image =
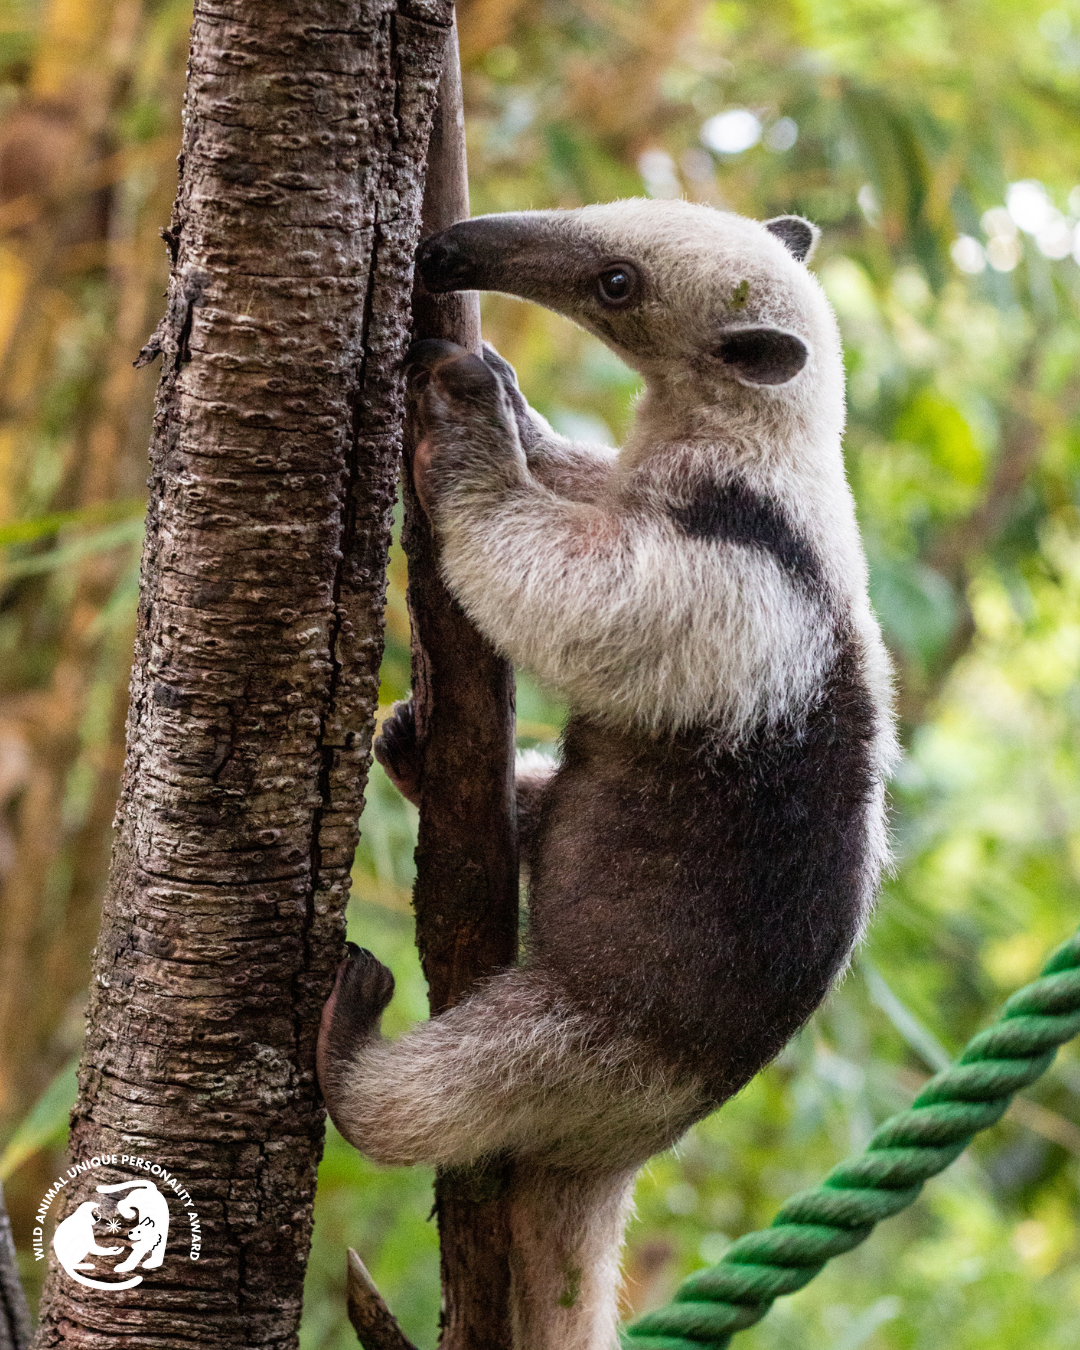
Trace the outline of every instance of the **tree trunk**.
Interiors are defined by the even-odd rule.
[[[173,1221],[164,1266],[128,1292],[87,1290],[53,1264],[45,1287],[37,1345],[294,1346],[324,1119],[313,1070],[316,1026],[342,946],[347,893],[376,705],[386,559],[402,410],[399,362],[408,338],[412,258],[419,230],[424,156],[451,5],[440,0],[198,0],[192,33],[181,180],[168,241],[174,258],[167,315],[143,356],[163,355],[118,835],[95,960],[86,1042],[71,1135],[72,1160],[142,1157],[174,1175],[190,1205],[164,1186]],[[146,1175],[125,1163],[75,1175],[54,1203],[60,1218],[96,1196],[94,1186]],[[192,1246],[194,1210],[201,1226],[201,1251]]]
[[[404,542],[409,564],[408,596],[413,636],[413,701],[422,756],[421,799],[415,898],[417,937],[433,1016],[460,1001],[481,978],[514,963],[517,954],[518,872],[513,795],[514,757],[514,686],[512,669],[474,628],[442,583],[428,521],[407,481]],[[442,1350],[509,1350],[509,1224],[504,1198],[505,1167],[495,1164],[440,1173],[435,1184],[443,1280]],[[430,148],[422,233],[431,234],[469,215],[457,40],[445,64]],[[479,303],[476,293],[430,296],[419,285],[414,300],[414,338],[443,338],[480,351]]]

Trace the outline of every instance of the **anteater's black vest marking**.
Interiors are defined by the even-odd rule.
[[[845,640],[815,710],[795,723],[764,729],[739,749],[726,749],[708,728],[667,737],[620,733],[575,716],[566,728],[564,761],[543,803],[532,869],[531,945],[571,996],[618,1029],[633,1029],[671,1062],[703,1079],[714,1102],[725,1099],[771,1059],[818,1005],[845,961],[865,916],[868,857],[867,809],[875,790],[874,748],[876,716],[854,643]]]
[[[704,483],[688,504],[669,508],[674,521],[689,537],[759,547],[771,553],[788,572],[807,583],[818,585],[821,581],[821,569],[813,549],[799,533],[780,507],[737,479],[722,485]]]

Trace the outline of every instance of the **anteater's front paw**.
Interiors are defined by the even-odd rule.
[[[410,398],[419,398],[427,387],[433,372],[438,366],[468,354],[467,349],[447,340],[435,339],[424,339],[411,344],[406,354],[404,366],[407,388]]]
[[[478,415],[490,418],[493,412],[501,411],[501,391],[503,382],[493,367],[477,356],[450,342],[432,339],[414,343],[407,352],[405,366],[409,397],[422,436],[445,427],[471,423]]]
[[[384,723],[373,747],[374,755],[398,791],[415,805],[419,806],[421,771],[421,760],[412,700],[397,703],[391,715]]]
[[[485,467],[502,458],[501,447],[512,435],[511,412],[498,377],[484,361],[450,342],[427,340],[413,344],[406,357],[407,393],[410,417],[416,434],[410,473],[419,499],[427,515],[433,519],[442,494],[452,488],[468,462]]]
[[[425,401],[433,416],[457,425],[473,425],[479,421],[481,426],[490,426],[493,419],[501,422],[504,412],[501,382],[493,369],[479,357],[468,352],[433,369]]]
[[[482,492],[487,500],[525,481],[525,459],[516,429],[514,411],[500,375],[482,359],[446,342],[421,342],[411,348],[407,359],[411,420],[416,433],[411,472],[419,501],[440,532],[451,523],[456,509],[466,504],[471,493]]]
[[[317,1046],[317,1070],[321,1089],[332,1109],[336,1089],[358,1046],[376,1034],[381,1016],[394,993],[394,978],[391,972],[368,951],[349,942],[347,958],[339,965],[334,989],[323,1010]]]
[[[529,405],[520,390],[515,370],[501,355],[492,344],[485,340],[483,344],[483,360],[496,376],[514,416],[522,445],[528,449],[537,438],[537,430],[530,415]]]

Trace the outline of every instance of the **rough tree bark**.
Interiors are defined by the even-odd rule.
[[[484,977],[516,961],[518,933],[518,870],[513,793],[515,727],[513,671],[469,622],[442,582],[430,529],[409,482],[405,492],[406,513],[403,540],[409,563],[408,597],[413,636],[412,669],[414,710],[422,755],[421,800],[415,892],[418,942],[433,1016],[458,1002]],[[436,1209],[440,1232],[443,1291],[441,1350],[509,1350],[509,1224],[504,1198],[506,1167],[493,1165],[440,1173],[436,1182]],[[444,68],[430,148],[423,211],[423,235],[434,233],[469,215],[460,73],[455,39]],[[475,292],[432,297],[418,285],[414,300],[414,338],[444,338],[480,352],[479,302]]]
[[[451,5],[437,0],[196,0],[180,186],[168,242],[174,259],[166,318],[143,355],[162,355],[124,781],[111,877],[95,959],[87,1035],[71,1137],[72,1157],[139,1155],[168,1169],[189,1193],[202,1225],[201,1259],[189,1260],[189,1232],[177,1205],[164,1268],[133,1291],[97,1293],[50,1269],[37,1345],[294,1346],[324,1118],[313,1071],[316,1025],[343,943],[343,913],[369,756],[381,648],[384,573],[402,416],[400,360],[408,339],[412,258],[419,228],[424,156]],[[78,1175],[56,1203],[61,1218],[94,1194],[94,1185],[131,1177],[126,1167]]]

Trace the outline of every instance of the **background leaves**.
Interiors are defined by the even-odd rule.
[[[459,3],[474,212],[576,204],[643,193],[685,196],[760,217],[799,210],[825,229],[815,269],[841,319],[848,367],[848,466],[871,564],[873,596],[895,658],[907,756],[893,787],[896,872],[886,887],[863,956],[820,1014],[764,1075],[643,1174],[626,1258],[626,1307],[642,1311],[868,1138],[876,1122],[911,1099],[944,1050],[954,1051],[1080,920],[1080,319],[1075,227],[1080,211],[1080,4],[1021,4],[1011,0],[463,0]],[[156,230],[169,216],[188,15],[180,0],[3,0],[0,32],[0,1141],[38,1139],[5,1182],[17,1229],[26,1242],[33,1205],[59,1166],[55,1143],[109,845],[134,607],[134,528],[154,376],[129,367],[159,314],[166,262]],[[1080,1341],[1080,1061],[1074,1049],[918,1203],[741,1338],[748,1350],[1065,1347]],[[355,1245],[418,1345],[434,1345],[439,1291],[428,1175],[374,1169],[331,1133],[323,1166],[303,1337],[306,1350],[355,1344],[344,1317],[344,1247]],[[485,331],[517,369],[528,398],[565,433],[618,443],[631,419],[636,379],[595,342],[547,312],[488,296]],[[375,770],[364,817],[349,932],[394,966],[399,987],[386,1024],[395,1035],[425,1013],[408,907],[415,816]],[[408,661],[402,558],[392,558],[383,704],[406,693]],[[562,711],[524,678],[518,694],[522,744],[551,743]]]

